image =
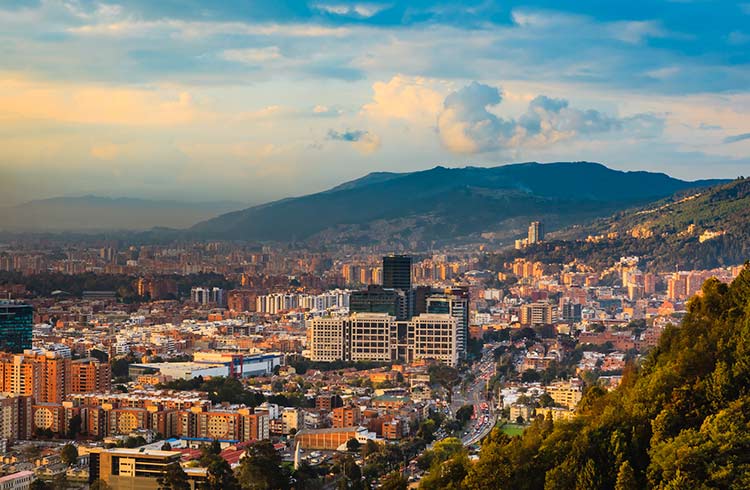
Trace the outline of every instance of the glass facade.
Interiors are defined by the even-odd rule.
[[[23,353],[23,350],[32,348],[32,336],[33,310],[32,306],[20,303],[0,301],[0,351],[15,353]]]

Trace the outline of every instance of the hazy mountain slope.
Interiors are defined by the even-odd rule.
[[[550,227],[566,225],[667,196],[682,189],[707,185],[712,182],[685,182],[659,173],[615,171],[597,163],[578,162],[545,164],[529,163],[486,168],[477,167],[453,168],[436,167],[430,170],[401,174],[382,173],[370,175],[324,192],[275,202],[223,215],[196,225],[190,230],[198,235],[237,239],[274,240],[310,239],[336,242],[337,238],[382,241],[407,232],[415,240],[453,239],[483,232],[504,233],[509,237],[517,232],[519,223],[529,219],[547,219]]]
[[[63,197],[32,201],[13,207],[0,210],[0,230],[21,231],[84,231],[107,230],[144,230],[159,226],[164,227],[185,228],[215,215],[243,207],[242,203],[228,201],[197,203],[170,201],[162,201],[126,198],[111,198],[91,196]]]

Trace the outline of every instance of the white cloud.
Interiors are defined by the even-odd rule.
[[[663,117],[653,114],[638,114],[624,118],[618,118],[592,109],[582,110],[570,107],[568,101],[540,95],[531,100],[526,110],[517,120],[498,117],[488,109],[501,104],[502,95],[499,89],[473,81],[467,86],[447,96],[444,102],[444,107],[438,117],[438,130],[442,144],[449,150],[456,153],[479,153],[501,149],[546,146],[579,136],[588,137],[595,134],[622,131],[634,138],[649,138],[661,133],[664,127]]]
[[[373,153],[379,149],[381,145],[381,140],[379,136],[369,131],[361,130],[348,130],[340,132],[333,130],[329,130],[328,135],[329,140],[351,143],[355,148],[363,154],[369,154]]]
[[[255,64],[262,63],[279,59],[282,57],[280,50],[277,46],[269,46],[271,47],[238,49],[226,50],[222,52],[221,56],[224,60],[250,64]]]
[[[387,8],[387,5],[365,3],[350,5],[338,3],[328,4],[323,3],[314,5],[315,8],[321,11],[331,14],[342,16],[351,16],[363,18],[368,18],[373,16]]]
[[[419,122],[427,124],[435,124],[437,115],[441,109],[444,97],[448,87],[446,83],[419,77],[410,77],[402,75],[396,75],[387,82],[375,82],[372,87],[373,91],[373,101],[363,106],[362,111],[365,115],[381,118],[393,118]]]

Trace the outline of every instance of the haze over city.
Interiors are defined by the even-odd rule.
[[[0,7],[0,165],[3,206],[40,198],[87,195],[199,201],[231,200],[251,204],[318,191],[374,171],[413,171],[435,166],[486,166],[525,161],[599,161],[617,169],[662,171],[683,179],[734,177],[748,173],[750,87],[750,4],[739,2],[362,2],[176,2],[64,0],[7,0]]]
[[[0,0],[0,490],[617,490],[750,489],[750,1],[666,0],[625,1],[247,0]]]

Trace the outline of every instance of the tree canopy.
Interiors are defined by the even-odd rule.
[[[750,267],[746,267],[730,286],[713,279],[704,283],[701,294],[689,301],[687,314],[680,327],[667,326],[658,345],[637,369],[626,370],[621,385],[611,392],[594,385],[586,391],[574,419],[552,423],[550,419],[537,418],[521,437],[510,438],[495,429],[482,445],[479,461],[467,464],[460,452],[430,461],[430,470],[422,483],[423,488],[508,489],[650,488],[665,489],[690,488],[750,488],[750,334]]]

